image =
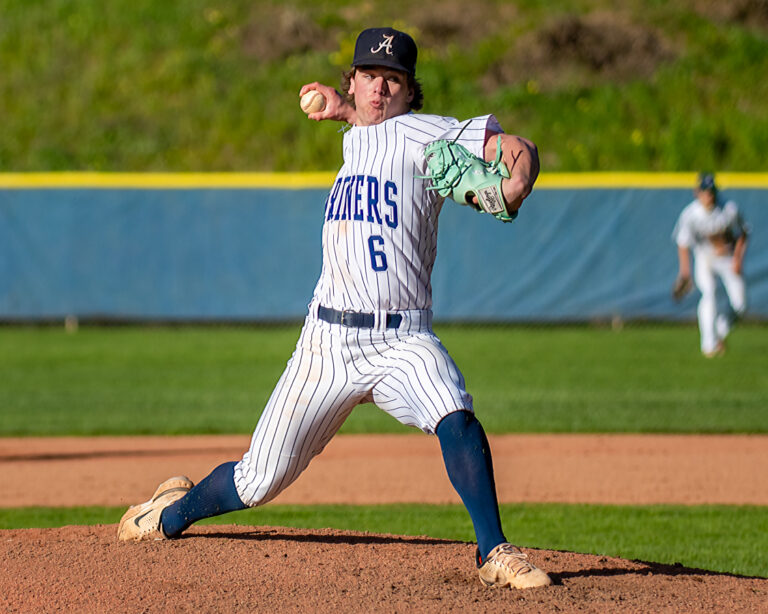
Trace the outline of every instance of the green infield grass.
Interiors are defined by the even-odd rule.
[[[732,334],[727,355],[708,361],[698,353],[698,332],[694,325],[632,325],[619,330],[586,326],[436,326],[436,330],[465,375],[477,413],[488,432],[658,432],[681,433],[768,433],[768,326],[746,323]],[[57,327],[0,326],[0,436],[134,434],[250,433],[292,352],[299,333],[299,324],[273,327],[82,327],[74,334]],[[370,404],[356,409],[342,428],[342,433],[407,432],[406,428]]]
[[[505,504],[500,507],[507,537],[521,546],[596,554],[667,564],[679,563],[687,567],[750,576],[768,577],[768,562],[764,555],[768,545],[768,508],[751,506],[630,506],[541,504]],[[470,542],[474,540],[471,522],[464,508],[458,505],[298,506],[270,505],[224,515],[200,524],[237,524],[251,526],[282,526],[302,528],[327,528],[413,536],[417,535]],[[30,508],[0,509],[0,529],[105,524],[117,523],[125,508],[80,507],[76,508]]]

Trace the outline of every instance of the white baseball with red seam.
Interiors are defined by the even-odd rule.
[[[316,90],[310,90],[301,97],[300,105],[302,110],[307,114],[319,112],[325,108],[326,102],[325,98],[322,93]]]

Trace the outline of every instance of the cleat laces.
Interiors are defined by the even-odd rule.
[[[516,577],[530,572],[537,568],[533,564],[528,561],[528,555],[520,551],[514,546],[510,544],[502,544],[498,549],[495,555],[492,557],[495,563],[507,569]]]

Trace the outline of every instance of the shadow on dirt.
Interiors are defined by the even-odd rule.
[[[365,544],[391,544],[426,545],[451,544],[464,544],[468,543],[456,540],[442,540],[433,538],[389,535],[367,534],[347,534],[343,533],[325,534],[308,533],[306,534],[284,533],[277,529],[266,529],[246,532],[228,533],[224,532],[187,534],[178,539],[199,538],[207,538],[255,541],[288,541],[301,543],[338,544],[356,545]]]
[[[0,463],[22,462],[78,461],[93,459],[127,458],[188,456],[200,453],[227,454],[239,459],[242,455],[242,446],[235,447],[226,447],[186,448],[150,449],[105,450],[93,451],[74,451],[43,453],[0,455]]]
[[[647,576],[663,576],[672,577],[695,576],[728,577],[747,579],[763,579],[756,576],[748,576],[686,567],[679,563],[673,565],[634,560],[633,563],[645,566],[638,568],[631,569],[608,566],[587,568],[574,571],[567,571],[551,574],[553,581],[571,578],[587,577],[609,577],[626,575]]]

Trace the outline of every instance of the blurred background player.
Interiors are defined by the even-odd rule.
[[[744,313],[746,308],[746,294],[743,273],[743,262],[747,244],[748,231],[735,202],[723,199],[718,191],[713,173],[700,173],[694,193],[696,198],[683,209],[674,228],[673,238],[677,245],[679,267],[676,285],[678,299],[691,285],[691,249],[694,257],[693,280],[701,295],[697,311],[700,334],[701,351],[705,357],[719,356],[725,352],[725,339],[730,331],[733,321]],[[726,291],[731,311],[718,311],[717,292],[717,277],[721,280]]]

